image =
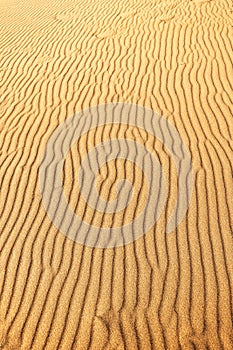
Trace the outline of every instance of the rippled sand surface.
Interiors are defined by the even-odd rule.
[[[80,1],[70,0],[0,0],[0,349],[7,350],[104,349],[109,350],[190,349],[233,350],[233,219],[233,150],[233,6],[231,0],[162,0],[85,0]],[[116,183],[125,178],[133,185],[134,190],[129,209],[114,213],[101,212],[90,206],[79,194],[78,168],[84,156],[94,147],[104,141],[114,139],[127,139],[145,146],[161,162],[168,191],[164,207],[157,222],[137,239],[123,246],[110,248],[90,247],[67,237],[53,224],[45,210],[39,185],[39,169],[48,141],[56,128],[73,115],[93,106],[118,102],[139,105],[154,111],[175,127],[191,155],[193,171],[193,190],[188,212],[174,231],[167,234],[165,228],[176,202],[178,173],[161,140],[148,133],[148,129],[121,123],[101,125],[93,119],[96,126],[85,133],[72,146],[66,156],[63,169],[63,180],[64,193],[72,210],[90,226],[112,228],[134,220],[153,194],[143,176],[144,169],[140,169],[130,160],[114,159],[102,165],[95,179],[95,186],[101,193],[101,198],[107,202],[118,198]]]

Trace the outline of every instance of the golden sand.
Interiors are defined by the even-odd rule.
[[[0,0],[0,349],[7,350],[104,349],[108,350],[189,349],[233,350],[233,229],[233,184],[232,175],[233,153],[233,8],[231,0],[177,0],[81,0],[42,0]],[[176,191],[175,170],[161,145],[156,143],[154,150],[160,156],[170,188],[166,207],[156,225],[136,241],[121,247],[106,249],[87,247],[68,238],[55,227],[47,215],[43,205],[38,183],[38,172],[47,142],[55,129],[70,116],[88,107],[111,102],[126,102],[140,105],[154,110],[176,127],[192,157],[194,185],[188,213],[174,232],[166,235],[164,227],[175,200]],[[76,209],[77,195],[77,177],[76,168],[80,162],[80,152],[84,154],[94,144],[92,131],[72,147],[66,159],[64,169],[64,191],[70,202],[70,207],[86,216],[89,224],[94,212],[82,203]],[[130,161],[126,164],[119,160],[108,168],[103,167],[96,181],[97,189],[102,186],[104,199],[114,199],[117,195],[116,189],[112,184],[128,172],[130,179],[134,170],[136,175],[136,191],[142,188],[140,200],[132,199],[132,206],[141,209],[149,190],[139,169],[133,169]],[[123,139],[127,132],[131,138],[144,143],[147,131],[129,130],[123,125],[111,127],[101,127],[96,133],[96,140],[118,133]],[[136,212],[129,210],[126,216],[120,216],[115,223],[132,219]],[[111,225],[111,219],[107,215],[102,222],[105,226]],[[153,153],[153,142],[148,137],[147,142]],[[102,220],[96,215],[95,224],[100,225]]]

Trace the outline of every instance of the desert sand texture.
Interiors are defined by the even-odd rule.
[[[115,350],[157,349],[208,350],[233,350],[233,183],[233,4],[231,0],[42,0],[0,0],[0,349],[5,350]],[[188,211],[177,227],[167,235],[165,228],[176,202],[179,172],[164,144],[145,128],[121,122],[99,125],[99,119],[92,118],[95,127],[84,133],[73,143],[65,157],[62,178],[63,192],[72,211],[90,226],[113,229],[134,220],[143,209],[152,193],[144,175],[145,167],[141,169],[130,159],[115,158],[101,166],[93,184],[107,203],[115,200],[119,194],[117,186],[125,178],[134,187],[129,207],[111,213],[101,212],[88,204],[80,192],[78,169],[84,157],[100,143],[114,139],[127,140],[145,146],[161,163],[167,188],[165,203],[160,216],[153,226],[129,243],[112,247],[90,246],[70,238],[55,225],[45,209],[39,184],[39,171],[48,141],[55,130],[73,115],[91,107],[113,103],[121,103],[145,107],[155,112],[175,127],[191,157],[193,173],[193,188]],[[159,175],[153,170],[153,178]]]

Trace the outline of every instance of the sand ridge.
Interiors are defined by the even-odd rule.
[[[233,349],[232,318],[233,254],[233,184],[232,177],[233,151],[233,125],[232,121],[233,99],[233,33],[232,28],[233,12],[231,0],[202,1],[100,0],[76,1],[72,0],[32,1],[0,0],[0,267],[0,348],[5,350],[58,349],[128,349]],[[191,153],[195,184],[188,213],[173,233],[166,235],[164,228],[172,209],[176,194],[175,169],[163,146],[142,130],[121,125],[96,129],[85,136],[71,148],[64,165],[64,191],[74,209],[77,202],[77,177],[76,168],[80,161],[80,152],[84,153],[98,141],[117,135],[129,137],[153,148],[163,166],[169,187],[167,202],[160,219],[152,230],[131,244],[113,249],[97,249],[78,244],[64,236],[51,222],[43,206],[38,181],[38,172],[47,142],[56,128],[70,116],[91,106],[115,102],[126,102],[148,107],[160,114],[175,126]],[[116,164],[101,170],[98,186],[103,186],[103,196],[107,196],[110,186],[130,165]],[[139,190],[142,178],[138,172],[135,181]],[[136,209],[138,204],[136,199],[132,204]],[[108,196],[116,195],[113,190]],[[87,220],[92,220],[91,213]]]

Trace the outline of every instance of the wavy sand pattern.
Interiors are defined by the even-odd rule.
[[[233,200],[233,118],[233,8],[231,0],[112,0],[52,0],[48,2],[43,0],[0,0],[0,260],[0,349],[9,350],[128,349],[186,349],[222,349],[231,350],[233,346]],[[61,233],[51,222],[43,205],[38,183],[39,167],[49,138],[57,127],[69,117],[88,107],[112,102],[126,102],[148,107],[160,114],[176,127],[192,157],[194,182],[193,193],[188,213],[175,231],[167,235],[164,228],[174,205],[177,192],[176,170],[163,145],[143,130],[125,125],[102,126],[84,135],[71,148],[64,165],[64,192],[72,208],[88,222],[108,227],[134,218],[143,205],[149,190],[143,180],[143,174],[130,162],[114,161],[109,165],[103,166],[96,182],[105,200],[116,199],[115,181],[126,176],[134,184],[136,193],[127,214],[114,218],[97,214],[79,199],[78,176],[77,168],[83,155],[98,142],[116,137],[129,138],[147,146],[159,159],[165,172],[168,189],[165,208],[155,226],[137,240],[125,246],[109,249],[97,249],[76,243]]]

